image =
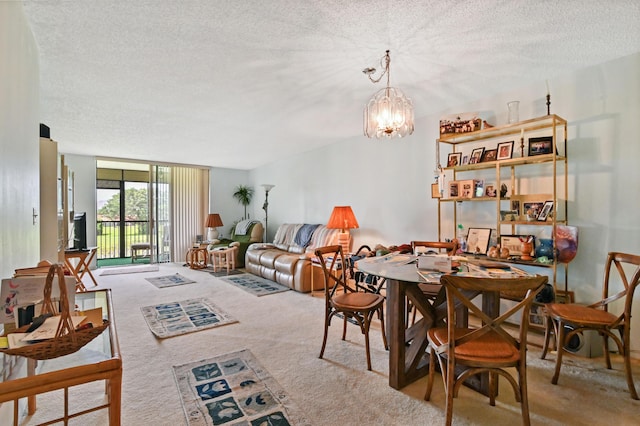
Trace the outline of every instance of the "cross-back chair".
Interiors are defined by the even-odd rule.
[[[384,347],[388,350],[388,346],[385,333],[383,304],[385,299],[382,295],[368,292],[359,292],[348,286],[346,281],[347,269],[341,245],[335,245],[319,248],[314,252],[322,268],[324,276],[325,311],[324,322],[324,336],[319,358],[323,358],[331,319],[335,316],[341,314],[343,318],[343,331],[342,340],[346,339],[347,322],[350,319],[359,326],[361,331],[365,338],[367,369],[371,370],[369,335],[370,326],[373,317],[377,312],[381,323],[381,330]]]
[[[589,330],[595,330],[602,336],[607,369],[612,369],[609,351],[609,338],[615,342],[621,355],[623,355],[627,383],[632,399],[639,399],[634,383],[632,375],[630,354],[631,350],[630,333],[632,306],[635,291],[640,281],[640,256],[617,252],[609,252],[605,266],[602,300],[587,306],[574,303],[567,304],[551,303],[546,305],[547,314],[545,340],[541,358],[545,358],[549,345],[550,335],[555,332],[557,354],[555,370],[552,383],[557,385],[566,344],[574,335]],[[616,275],[615,270],[623,286],[619,292],[612,294],[613,290],[611,281]]]
[[[449,242],[429,241],[411,241],[412,252],[416,254],[416,248],[424,248],[436,254],[445,253],[449,256],[454,256],[458,247],[457,239]],[[436,284],[431,284],[422,283],[418,284],[419,288],[427,298],[431,300],[433,305],[438,305],[444,302],[444,293],[440,291],[440,285]],[[412,304],[408,304],[407,314],[412,314],[411,324],[415,323],[417,310]],[[443,300],[437,300],[439,296]]]
[[[440,280],[446,291],[447,317],[446,326],[428,329],[427,335],[430,346],[430,357],[429,374],[425,400],[429,400],[432,392],[436,359],[439,364],[443,377],[446,395],[446,424],[451,425],[453,414],[453,398],[457,396],[460,385],[468,378],[476,374],[489,373],[489,390],[490,405],[495,405],[499,376],[505,377],[513,387],[516,399],[521,405],[523,424],[530,425],[528,404],[526,370],[526,350],[528,321],[520,321],[518,336],[514,338],[505,328],[506,322],[516,314],[521,312],[521,318],[528,318],[529,311],[536,294],[542,289],[548,280],[547,276],[536,276],[500,279],[449,275],[444,275]],[[491,318],[471,301],[480,293],[486,298],[490,292],[495,296],[507,289],[522,295],[522,299],[496,318]],[[456,324],[457,302],[481,319],[482,324],[475,328]],[[505,368],[516,368],[518,380],[514,379]],[[456,376],[456,366],[459,370],[462,365],[462,371]]]

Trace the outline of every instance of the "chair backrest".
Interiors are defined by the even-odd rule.
[[[318,262],[322,267],[324,278],[325,297],[329,300],[335,293],[339,289],[345,291],[353,291],[346,285],[346,278],[345,274],[346,270],[342,246],[338,245],[332,245],[318,248],[314,252]]]
[[[513,278],[486,278],[450,275],[443,275],[440,282],[445,286],[447,301],[447,325],[450,345],[452,349],[456,346],[472,340],[493,331],[502,341],[519,348],[521,356],[525,356],[527,334],[529,321],[525,320],[520,321],[519,339],[515,339],[505,328],[505,322],[520,312],[523,319],[529,318],[529,311],[536,294],[544,287],[548,280],[547,276],[536,276]],[[472,301],[477,295],[483,292],[495,292],[499,293],[509,289],[523,298],[505,312],[493,319],[484,313],[481,307],[476,306]],[[481,320],[482,324],[472,332],[456,339],[454,337],[454,329],[460,325],[456,323],[455,314],[459,307],[458,303],[462,305]]]
[[[446,252],[450,257],[456,252],[458,245],[456,240],[449,242],[423,241],[411,241],[412,252],[415,254],[416,250],[416,247],[424,247],[430,249],[437,249],[433,251],[441,252],[441,250],[446,250]]]
[[[610,252],[608,255],[604,275],[602,300],[589,306],[599,308],[608,311],[611,303],[623,298],[625,299],[623,312],[620,313],[617,320],[618,324],[624,320],[626,325],[630,325],[631,312],[634,293],[640,281],[640,256],[636,255],[617,252]],[[611,273],[614,269],[617,271],[617,276],[623,284],[623,288],[616,294],[610,295],[612,278],[616,276],[615,272]]]

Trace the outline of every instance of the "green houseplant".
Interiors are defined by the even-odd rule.
[[[248,218],[247,211],[247,207],[251,202],[252,198],[254,194],[254,189],[248,186],[244,185],[238,185],[233,195],[233,196],[240,204],[244,206],[244,213],[243,220]]]

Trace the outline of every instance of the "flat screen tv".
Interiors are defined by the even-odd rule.
[[[73,237],[73,250],[87,250],[87,233],[86,216],[86,212],[82,212],[74,214]]]

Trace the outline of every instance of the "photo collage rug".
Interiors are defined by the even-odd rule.
[[[291,289],[287,287],[272,281],[249,273],[246,273],[238,275],[220,278],[250,293],[260,297],[265,295],[282,292],[290,290]]]
[[[163,288],[181,285],[194,283],[196,282],[177,273],[176,274],[165,276],[145,278],[149,282],[159,288]]]
[[[197,298],[177,302],[163,303],[163,304],[141,307],[142,313],[151,331],[159,338],[166,338],[238,322],[235,318],[225,312],[214,304],[211,300],[204,298]]]
[[[173,367],[174,376],[182,399],[182,403],[188,425],[193,426],[228,425],[269,425],[274,426],[297,425],[311,425],[303,413],[284,391],[279,384],[257,360],[249,350],[245,349],[211,358]]]

